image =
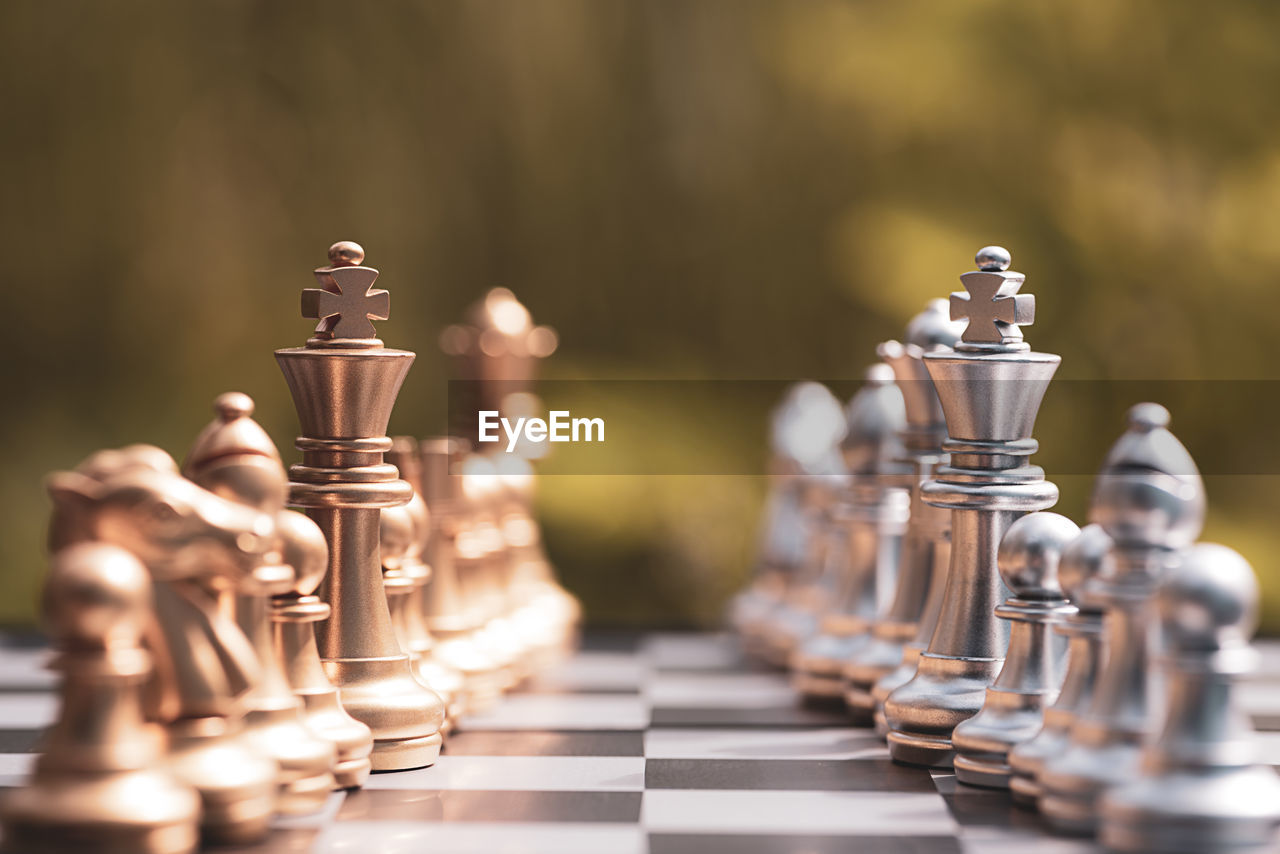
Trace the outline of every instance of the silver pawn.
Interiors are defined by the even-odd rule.
[[[879,595],[895,578],[909,507],[909,495],[900,485],[907,470],[896,461],[904,453],[897,436],[905,427],[905,403],[889,366],[879,362],[866,372],[866,382],[848,405],[848,430],[841,447],[850,480],[833,516],[843,543],[841,566],[837,566],[833,598],[820,620],[818,631],[794,653],[791,662],[793,686],[808,700],[842,702],[844,690],[842,671],[846,662],[870,641],[869,628],[877,607]]]
[[[1198,854],[1219,851],[1244,852],[1270,847],[1280,820],[1280,781],[1272,769],[1256,762],[1257,748],[1248,716],[1234,701],[1234,686],[1257,667],[1258,654],[1247,641],[1256,626],[1259,593],[1253,569],[1237,552],[1217,544],[1197,544],[1179,556],[1158,589],[1154,599],[1163,641],[1160,662],[1167,684],[1167,712],[1160,736],[1148,742],[1142,755],[1141,778],[1104,794],[1101,807],[1101,842],[1111,850],[1157,854]]]
[[[939,604],[949,556],[950,511],[923,503],[921,486],[932,477],[933,469],[947,458],[939,448],[947,433],[941,405],[922,358],[928,352],[953,349],[963,329],[963,324],[950,320],[947,300],[935,299],[907,325],[905,343],[890,341],[882,343],[876,352],[892,369],[905,401],[906,424],[900,436],[905,451],[901,461],[910,469],[909,516],[902,543],[894,594],[871,625],[869,642],[844,665],[845,700],[853,720],[864,725],[876,719],[878,732],[883,736],[883,711],[878,707],[891,690],[911,679],[919,653],[927,647],[936,619]]]
[[[1068,640],[1068,660],[1066,672],[1058,698],[1044,713],[1044,725],[1034,737],[1014,747],[1009,754],[1011,796],[1015,804],[1035,810],[1040,793],[1038,778],[1046,760],[1061,753],[1068,744],[1070,728],[1078,712],[1092,702],[1098,672],[1101,668],[1102,650],[1103,607],[1094,593],[1095,579],[1105,568],[1111,540],[1098,524],[1092,524],[1085,527],[1063,552],[1059,562],[1059,581],[1077,610],[1053,628]]]
[[[1171,556],[1194,541],[1202,526],[1205,509],[1203,484],[1190,454],[1167,428],[1170,413],[1156,403],[1143,403],[1129,409],[1129,428],[1112,448],[1097,479],[1090,514],[1114,542],[1110,558],[1113,570],[1099,582],[1097,594],[1106,607],[1104,622],[1106,659],[1092,704],[1078,714],[1071,730],[1070,745],[1061,755],[1048,759],[1039,778],[1042,791],[1038,806],[1050,825],[1061,832],[1085,835],[1095,832],[1098,798],[1108,789],[1136,778],[1143,743],[1153,727],[1155,698],[1149,697],[1146,609]]]
[[[1015,520],[1002,539],[998,554],[998,567],[1004,582],[1014,595],[994,610],[997,616],[1010,622],[1010,639],[1002,670],[988,691],[980,713],[956,726],[952,739],[956,752],[954,763],[957,780],[967,785],[1009,789],[1010,769],[1007,755],[1014,746],[1031,738],[1043,724],[1043,708],[1055,699],[1061,686],[1065,643],[1050,631],[1051,626],[1077,609],[1066,600],[1058,579],[1059,562],[1066,546],[1080,535],[1080,529],[1069,519],[1056,513],[1036,512]]]

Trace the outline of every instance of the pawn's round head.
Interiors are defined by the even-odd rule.
[[[405,558],[414,544],[415,529],[413,517],[404,505],[382,509],[380,517],[379,539],[382,565],[385,570],[400,570]]]
[[[966,325],[965,320],[951,320],[949,302],[944,299],[936,298],[930,300],[925,309],[911,319],[906,328],[906,343],[915,345],[926,352],[944,348],[954,348],[959,341]]]
[[[1011,263],[1011,255],[1004,247],[992,245],[984,247],[975,254],[975,264],[979,270],[987,272],[999,272],[1007,270]]]
[[[283,562],[294,570],[292,593],[301,596],[311,595],[319,585],[327,571],[329,551],[327,542],[319,526],[305,514],[292,510],[283,510],[276,517],[276,527],[281,540],[281,553]]]
[[[1251,566],[1240,554],[1225,546],[1211,543],[1200,543],[1178,552],[1156,592],[1155,600],[1163,631],[1165,647],[1174,652],[1206,652],[1245,647],[1257,624],[1259,592],[1256,577]]]
[[[359,244],[352,241],[340,241],[330,246],[328,250],[328,258],[332,267],[341,267],[358,266],[363,263],[365,256],[365,251]]]
[[[1005,584],[1016,598],[1030,601],[1061,599],[1063,594],[1059,578],[1059,565],[1064,550],[1080,533],[1080,529],[1070,519],[1052,512],[1036,512],[1017,519],[1006,531],[998,549],[998,567]]]
[[[1105,574],[1112,541],[1099,524],[1089,524],[1080,530],[1080,534],[1065,547],[1060,557],[1058,571],[1060,584],[1068,598],[1077,605],[1086,605],[1092,581]]]
[[[151,614],[151,577],[140,561],[124,549],[101,542],[84,542],[61,550],[53,556],[43,592],[43,608],[46,625],[55,642],[64,649],[97,650],[138,648]]]

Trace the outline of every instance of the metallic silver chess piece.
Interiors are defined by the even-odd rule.
[[[852,716],[858,723],[869,724],[876,716],[883,725],[883,712],[876,709],[890,691],[914,675],[915,663],[930,639],[937,612],[926,613],[927,603],[940,604],[949,548],[950,511],[924,504],[920,487],[931,478],[934,468],[946,459],[939,448],[946,435],[945,421],[937,395],[923,362],[924,353],[954,348],[964,325],[950,320],[946,300],[935,299],[907,325],[905,345],[894,340],[881,344],[877,353],[891,367],[905,400],[906,422],[900,438],[905,450],[901,462],[909,468],[909,516],[903,537],[896,585],[885,609],[871,624],[869,641],[843,666],[844,698]],[[929,596],[935,585],[940,595]]]
[[[383,347],[369,318],[385,319],[389,311],[388,292],[371,288],[379,272],[362,264],[364,252],[357,244],[346,242],[330,247],[330,265],[314,271],[321,288],[302,291],[303,316],[318,317],[319,323],[305,347],[275,351],[276,358],[288,384],[303,431],[296,443],[304,462],[290,467],[290,504],[300,507],[320,526],[330,546],[330,567],[320,592],[333,609],[330,619],[317,627],[318,644],[327,674],[338,689],[344,710],[370,728],[375,739],[371,759],[373,771],[399,770],[432,764],[439,752],[445,709],[442,700],[413,677],[409,655],[400,648],[389,616],[378,553],[380,509],[408,503],[413,490],[382,457],[392,447],[385,430],[398,392],[415,354]]]
[[[900,763],[949,768],[953,757],[951,735],[956,725],[977,713],[1002,663],[1008,636],[1007,625],[995,617],[995,607],[1007,596],[996,567],[998,545],[1007,527],[1021,514],[1053,506],[1058,496],[1057,487],[1044,479],[1043,470],[1025,461],[1039,447],[1031,436],[1040,402],[1061,359],[1056,355],[1031,352],[1019,328],[1034,318],[1034,297],[1018,293],[1025,276],[1008,270],[1008,253],[996,246],[978,252],[979,271],[961,275],[967,293],[951,294],[951,317],[969,319],[955,353],[929,353],[923,358],[940,397],[949,434],[942,447],[951,458],[923,488],[925,502],[952,510],[951,562],[936,629],[912,679],[889,694],[884,704],[891,758]]]
[[[164,764],[164,741],[143,715],[142,691],[152,669],[152,658],[141,644],[152,615],[151,576],[134,554],[119,546],[88,540],[61,548],[52,556],[44,588],[45,623],[58,652],[50,666],[61,674],[59,716],[44,738],[32,775],[22,787],[6,792],[0,803],[1,850],[15,854],[38,852],[61,854],[93,850],[147,854],[189,854],[197,849],[200,800],[195,789],[181,782]]]
[[[820,617],[817,632],[800,645],[791,658],[792,682],[804,698],[817,701],[843,701],[842,669],[846,661],[869,641],[869,626],[884,590],[894,582],[909,508],[909,495],[900,485],[906,470],[898,461],[903,452],[897,436],[905,426],[905,404],[890,367],[880,362],[867,371],[864,385],[851,400],[847,409],[848,429],[841,445],[849,479],[833,513],[835,525],[845,539],[831,597]]]
[[[805,506],[807,487],[802,459],[796,455],[806,451],[808,443],[799,441],[797,425],[813,418],[808,413],[815,408],[829,414],[831,396],[817,383],[801,382],[789,387],[784,398],[771,412],[769,437],[772,454],[769,491],[765,511],[762,540],[754,576],[748,588],[736,597],[731,605],[730,622],[739,634],[745,651],[754,658],[764,658],[768,620],[782,605],[788,590],[804,568],[809,535]],[[828,423],[825,414],[821,422]]]
[[[1043,727],[1029,740],[1016,745],[1009,754],[1011,796],[1017,805],[1035,809],[1040,794],[1039,775],[1046,761],[1062,752],[1069,742],[1069,732],[1077,713],[1091,704],[1102,657],[1102,622],[1103,608],[1094,591],[1096,580],[1106,569],[1111,540],[1098,524],[1089,524],[1064,550],[1059,562],[1059,581],[1077,610],[1055,626],[1056,631],[1068,640],[1068,659],[1067,668],[1057,700],[1045,710]]]
[[[1010,638],[1003,666],[994,683],[987,690],[985,704],[975,716],[956,725],[952,738],[956,753],[954,764],[957,779],[964,784],[993,788],[1008,788],[1011,772],[1007,756],[1014,746],[1033,737],[1042,725],[1044,707],[1055,700],[1061,685],[1066,646],[1052,631],[1053,625],[1076,611],[1063,592],[1058,576],[1060,558],[1068,544],[1079,536],[1080,530],[1072,521],[1058,514],[1042,511],[1016,519],[1005,533],[999,548],[998,565],[1002,578],[1014,595],[996,609],[996,616],[1010,622]]]
[[[1234,696],[1238,683],[1256,668],[1258,656],[1248,640],[1256,625],[1259,593],[1253,569],[1238,553],[1218,544],[1197,544],[1178,556],[1155,592],[1155,605],[1162,641],[1158,659],[1166,681],[1167,707],[1160,735],[1146,743],[1139,778],[1110,790],[1102,797],[1100,841],[1111,850],[1147,854],[1199,854],[1203,852],[1272,850],[1280,817],[1280,782],[1275,771],[1257,760],[1258,751],[1251,724]]]
[[[762,659],[777,667],[788,667],[792,653],[809,637],[817,632],[820,613],[830,604],[847,546],[844,531],[834,518],[834,507],[847,479],[839,447],[847,429],[846,415],[838,400],[824,385],[804,382],[796,388],[780,423],[781,441],[801,472],[798,543],[799,561],[775,607],[758,622],[750,645],[760,650]]]
[[[244,740],[254,751],[275,761],[280,768],[280,788],[276,810],[285,814],[304,814],[321,810],[335,784],[333,769],[336,759],[335,746],[308,729],[301,714],[302,705],[293,692],[275,654],[270,611],[270,596],[291,590],[296,578],[295,568],[286,563],[279,539],[263,561],[230,593],[237,622],[255,651],[259,675],[244,700]],[[276,447],[261,427],[252,418],[254,403],[246,394],[233,392],[220,395],[214,403],[216,418],[198,435],[184,462],[182,474],[206,489],[270,515],[275,520],[285,513],[288,481]]]
[[[1098,581],[1096,596],[1105,606],[1105,661],[1091,705],[1076,714],[1068,747],[1061,755],[1047,759],[1039,779],[1042,792],[1038,806],[1052,827],[1067,833],[1091,834],[1096,828],[1098,798],[1109,788],[1131,781],[1137,775],[1142,744],[1153,727],[1159,698],[1149,696],[1147,626],[1145,617],[1151,596],[1174,552],[1191,544],[1201,531],[1205,510],[1204,487],[1191,455],[1167,428],[1170,413],[1156,403],[1141,403],[1129,409],[1128,429],[1111,449],[1098,476],[1090,507],[1092,517],[1112,539],[1111,571]]]

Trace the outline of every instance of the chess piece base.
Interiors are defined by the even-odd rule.
[[[306,815],[322,809],[335,785],[333,770],[335,762],[335,745],[316,736],[303,725],[297,705],[285,708],[252,710],[245,716],[245,730],[241,738],[256,752],[273,759],[280,768],[280,788],[275,810],[284,815]]]
[[[844,636],[825,634],[814,637],[801,649],[793,655],[791,663],[793,687],[804,697],[842,700],[844,692],[843,669],[848,659],[859,652],[867,642],[867,635],[854,635]]]
[[[883,739],[887,738],[889,728],[884,711],[884,703],[892,692],[912,679],[916,673],[923,648],[915,643],[904,646],[901,664],[877,681],[871,691],[874,704],[873,721],[876,734]]]
[[[1202,852],[1268,850],[1275,839],[1280,783],[1270,767],[1252,767],[1205,773],[1176,773],[1143,779],[1108,793],[1103,799],[1099,839],[1110,850],[1143,854],[1198,854]]]
[[[1091,835],[1097,831],[1098,799],[1108,789],[1125,783],[1137,777],[1141,758],[1141,734],[1130,734],[1122,740],[1106,741],[1111,734],[1103,724],[1094,721],[1080,721],[1073,730],[1071,746],[1058,759],[1048,761],[1039,779],[1041,789],[1040,812],[1054,829],[1066,834]]]
[[[873,635],[865,646],[856,653],[856,657],[844,664],[842,674],[845,701],[855,722],[865,725],[873,723],[877,702],[874,691],[877,683],[901,665],[904,659],[904,643]]]
[[[887,735],[891,759],[899,763],[941,768],[952,767],[954,755],[952,735],[957,725],[977,714],[984,704],[988,686],[993,682],[1003,663],[1003,659],[945,657],[926,652],[921,654],[915,676],[888,696],[884,704],[885,719],[890,729]]]
[[[369,755],[371,750],[371,741],[368,728],[352,719],[344,712],[339,702],[336,690],[316,693],[302,693],[298,694],[304,705],[303,718],[309,728],[335,745],[337,756],[333,769],[333,775],[336,789],[350,789],[360,787],[367,779],[371,770]]]
[[[381,740],[375,739],[370,758],[373,772],[390,772],[425,767],[433,764],[439,755],[443,739],[439,732],[430,735],[416,738]]]
[[[1052,695],[1023,693],[990,688],[982,711],[957,726],[952,739],[958,753],[954,764],[957,780],[966,784],[980,787],[1004,789],[1010,788],[1011,767],[1009,763],[1009,753],[1016,746],[1034,737],[1043,724],[1043,708],[1046,700],[1052,700]]]
[[[0,809],[4,826],[4,839],[0,849],[8,854],[29,854],[36,851],[51,854],[79,854],[88,850],[105,854],[188,854],[197,850],[197,819],[201,805],[193,790],[176,784],[171,776],[151,769],[91,774],[55,775],[7,793]]]
[[[406,770],[432,764],[438,755],[442,740],[438,732],[445,719],[445,705],[438,696],[420,683],[411,671],[411,659],[406,653],[396,656],[362,659],[328,659],[323,662],[325,670],[338,690],[340,702],[348,715],[369,727],[374,739],[370,759],[372,771]]]
[[[246,844],[265,837],[276,805],[279,772],[275,762],[254,752],[235,734],[226,732],[226,720],[221,717],[183,720],[170,727],[169,767],[178,778],[199,793],[202,806],[200,824],[203,841],[215,845]]]

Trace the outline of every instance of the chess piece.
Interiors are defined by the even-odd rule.
[[[490,410],[508,414],[523,396],[531,395],[538,362],[554,353],[558,345],[558,335],[550,326],[534,325],[531,314],[509,289],[500,287],[491,290],[468,310],[466,323],[450,325],[440,334],[441,351],[453,358],[455,375],[460,381],[452,391],[464,400],[454,409],[459,413],[467,413],[467,422],[452,425],[460,435],[473,435],[475,430],[474,412]]]
[[[901,461],[909,470],[909,515],[902,542],[897,582],[886,609],[872,622],[869,641],[843,666],[844,698],[853,719],[862,725],[876,720],[879,733],[885,735],[882,705],[889,692],[912,678],[919,654],[927,646],[938,611],[927,612],[926,604],[940,605],[948,555],[950,511],[923,503],[921,487],[945,458],[939,446],[946,437],[946,425],[939,400],[922,359],[926,352],[952,349],[958,340],[964,325],[950,320],[946,300],[936,299],[908,324],[905,345],[895,341],[882,343],[877,352],[892,369],[905,401],[906,423],[900,435],[905,451]]]
[[[542,671],[567,658],[577,646],[581,609],[580,603],[559,584],[542,545],[541,531],[533,510],[534,473],[530,462],[517,455],[501,455],[495,461],[499,484],[499,526],[505,545],[509,577],[508,600],[511,604],[509,619],[525,651],[525,668],[530,672]]]
[[[516,686],[527,674],[524,669],[525,645],[508,620],[509,563],[505,542],[498,522],[497,508],[501,486],[493,460],[489,456],[472,453],[462,461],[462,493],[465,504],[464,522],[456,538],[456,561],[469,620],[476,628],[472,632],[473,641],[496,662],[500,690],[504,691]]]
[[[320,319],[314,335],[304,347],[276,351],[276,359],[287,381],[303,431],[296,443],[304,462],[290,467],[290,504],[300,507],[320,526],[330,547],[329,569],[320,591],[333,610],[328,621],[317,625],[317,641],[327,675],[337,688],[344,710],[371,729],[375,740],[370,759],[374,771],[402,770],[431,764],[439,753],[445,709],[442,700],[413,677],[409,655],[399,648],[386,601],[378,552],[380,510],[407,503],[413,490],[382,457],[392,444],[384,434],[396,396],[415,354],[383,347],[369,318],[386,319],[390,310],[388,292],[372,288],[379,271],[361,264],[365,253],[356,243],[339,243],[330,248],[330,265],[314,271],[321,288],[302,291],[303,315]]]
[[[831,601],[819,620],[818,631],[798,648],[791,660],[792,682],[805,699],[843,702],[842,668],[869,640],[868,630],[878,605],[878,596],[895,578],[909,506],[909,494],[899,486],[905,472],[896,461],[903,454],[897,435],[905,426],[905,406],[890,367],[880,362],[867,371],[865,384],[851,400],[847,410],[847,433],[841,444],[849,477],[848,486],[834,510],[834,524],[845,536]]]
[[[239,627],[220,611],[216,590],[237,587],[260,567],[275,538],[274,520],[267,514],[213,494],[181,476],[170,455],[152,446],[134,446],[94,454],[73,471],[56,474],[48,482],[55,506],[50,539],[53,551],[78,542],[97,541],[125,548],[142,561],[151,577],[157,630],[147,634],[154,669],[146,716],[163,724],[169,737],[168,768],[186,786],[196,790],[200,798],[200,828],[203,841],[212,844],[244,844],[264,837],[275,809],[279,770],[274,761],[253,751],[242,738],[242,699],[259,677],[255,652]]]
[[[189,854],[197,849],[200,802],[195,790],[185,785],[164,766],[162,733],[143,717],[142,687],[151,670],[151,657],[142,646],[142,637],[151,618],[151,580],[141,562],[122,547],[87,540],[61,549],[52,557],[44,591],[45,622],[58,652],[50,667],[61,673],[59,716],[45,738],[31,777],[23,787],[7,792],[0,804],[0,820],[4,833],[2,850],[19,854],[38,851],[62,854],[92,850],[134,854]]]
[[[770,619],[784,606],[787,592],[798,585],[804,569],[813,521],[809,516],[805,500],[809,490],[805,474],[807,455],[813,454],[814,432],[826,443],[826,431],[846,429],[842,419],[837,420],[829,392],[818,383],[804,382],[790,385],[784,398],[772,412],[770,422],[770,440],[774,463],[770,471],[771,486],[766,518],[764,550],[756,577],[748,589],[734,602],[732,620],[748,655],[762,660],[768,653],[766,641]]]
[[[1097,585],[1097,596],[1106,608],[1104,623],[1105,660],[1091,705],[1078,713],[1071,729],[1070,744],[1064,752],[1047,760],[1039,779],[1041,787],[1040,810],[1052,827],[1064,833],[1091,834],[1096,828],[1098,799],[1105,790],[1136,778],[1142,745],[1154,725],[1153,700],[1149,695],[1146,614],[1152,594],[1171,556],[1192,543],[1200,532],[1205,512],[1204,487],[1192,457],[1168,429],[1169,412],[1155,403],[1142,403],[1130,408],[1128,429],[1111,449],[1096,480],[1090,515],[1112,539],[1111,570]]]
[[[1063,515],[1042,511],[1022,517],[1011,523],[999,546],[998,566],[1002,579],[1013,595],[995,610],[996,616],[1010,622],[1010,637],[1002,669],[988,691],[981,711],[956,726],[952,739],[956,754],[954,761],[956,777],[963,784],[992,788],[1009,788],[1010,770],[1007,756],[1014,746],[1031,738],[1042,727],[1044,707],[1055,700],[1061,685],[1065,644],[1051,632],[1052,626],[1077,610],[1065,597],[1058,578],[1058,563],[1066,546],[1080,535],[1080,529]]]
[[[409,437],[395,437],[388,459],[414,488],[414,496],[407,505],[383,510],[380,537],[385,586],[394,627],[402,647],[410,654],[415,673],[421,681],[437,693],[446,704],[445,732],[449,730],[462,712],[463,679],[461,673],[437,660],[433,654],[435,644],[428,628],[422,606],[422,588],[429,582],[432,570],[424,559],[429,550],[431,523],[429,510],[421,492],[421,465],[417,441]],[[388,537],[390,537],[392,554],[388,555]]]
[[[922,487],[926,503],[952,510],[952,543],[947,584],[933,638],[919,660],[915,677],[889,694],[884,705],[891,758],[900,763],[949,768],[953,757],[951,734],[957,724],[977,713],[1003,660],[1009,627],[993,614],[1004,593],[997,567],[997,548],[1005,530],[1017,516],[1054,505],[1058,488],[1044,479],[1043,470],[1025,461],[1039,446],[1031,436],[1040,402],[1061,359],[1056,355],[1031,352],[1019,328],[1034,320],[1034,296],[1017,293],[1025,276],[1007,270],[1010,256],[1000,247],[986,247],[977,254],[978,271],[961,275],[966,292],[951,294],[951,317],[969,319],[955,353],[931,352],[923,357],[945,412],[949,438],[941,446],[950,456],[950,463],[937,469],[935,479]]]
[[[360,788],[370,775],[373,737],[369,728],[349,715],[342,707],[338,694],[325,673],[316,644],[315,625],[329,618],[331,607],[314,594],[328,569],[328,546],[323,534],[311,519],[296,511],[284,510],[277,518],[277,528],[281,537],[284,563],[294,568],[296,576],[291,590],[273,596],[271,611],[274,648],[278,662],[293,692],[302,703],[302,716],[310,730],[333,744],[337,754],[333,772],[337,789]]]
[[[1160,664],[1166,678],[1167,709],[1160,737],[1148,741],[1142,755],[1141,776],[1135,781],[1110,790],[1102,798],[1100,840],[1110,850],[1148,854],[1198,854],[1202,852],[1271,850],[1280,818],[1280,783],[1274,770],[1257,761],[1258,750],[1249,719],[1234,696],[1238,683],[1257,667],[1258,654],[1247,642],[1256,625],[1259,592],[1252,568],[1237,552],[1216,544],[1197,544],[1178,556],[1154,595],[1162,637]]]
[[[336,760],[334,745],[311,732],[302,721],[301,703],[293,692],[275,654],[270,613],[270,596],[290,591],[296,579],[294,568],[286,564],[278,546],[239,584],[233,594],[236,620],[257,654],[258,676],[244,700],[244,739],[255,752],[272,758],[280,768],[280,788],[276,810],[293,816],[321,810],[335,784],[332,771]],[[267,513],[274,519],[286,510],[287,479],[276,446],[252,417],[254,403],[247,395],[233,392],[220,395],[214,403],[216,418],[197,437],[184,462],[182,472],[190,480],[216,494]]]
[[[461,473],[454,473],[467,455],[466,443],[460,439],[436,438],[422,441],[421,446],[423,496],[428,506],[431,530],[426,559],[433,571],[421,594],[422,611],[429,632],[434,640],[433,658],[462,675],[463,685],[460,701],[465,712],[479,712],[488,708],[501,696],[501,677],[499,663],[475,641],[475,633],[478,628],[464,598],[458,566],[459,536],[465,532],[465,512]]]
[[[1064,549],[1059,562],[1059,581],[1077,610],[1055,625],[1055,630],[1068,640],[1068,662],[1060,693],[1054,703],[1044,711],[1043,727],[1029,740],[1016,745],[1009,753],[1011,795],[1017,805],[1034,809],[1040,796],[1039,776],[1047,760],[1062,753],[1069,741],[1070,729],[1078,712],[1087,707],[1092,700],[1102,657],[1102,607],[1094,592],[1095,580],[1105,571],[1111,540],[1098,524],[1090,524]]]
[[[800,469],[800,561],[777,605],[759,622],[752,646],[759,649],[764,660],[777,667],[788,667],[794,650],[817,631],[820,614],[831,602],[847,548],[845,530],[834,519],[835,504],[844,487],[846,476],[839,446],[847,431],[847,419],[839,402],[825,386],[817,383],[804,383],[796,390],[794,408],[782,425],[784,444]]]

